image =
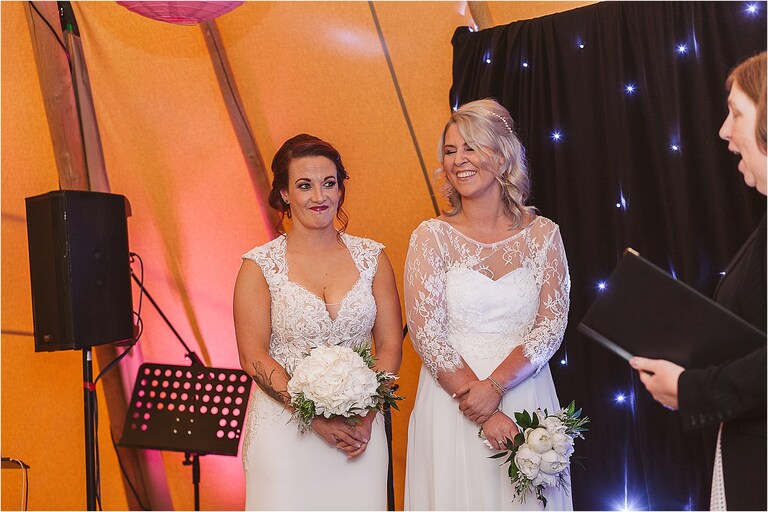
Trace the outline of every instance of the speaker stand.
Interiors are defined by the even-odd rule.
[[[93,381],[92,364],[92,351],[89,346],[88,348],[82,348],[84,400],[85,440],[86,486],[87,510],[92,511],[96,510],[97,485],[96,472],[95,439],[95,409],[96,405],[95,392],[95,385]]]
[[[195,453],[185,452],[185,458],[182,464],[186,466],[191,465],[192,467],[192,478],[194,490],[194,510],[199,512],[200,508],[199,488],[200,486],[200,468],[199,455]]]

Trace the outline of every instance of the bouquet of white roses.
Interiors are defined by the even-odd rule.
[[[295,409],[294,418],[298,421],[300,433],[310,430],[312,420],[319,415],[329,418],[335,416],[343,416],[348,418],[362,414],[369,410],[383,411],[385,403],[398,410],[396,401],[403,398],[394,394],[393,383],[399,377],[391,372],[373,370],[375,359],[367,347],[351,348],[339,345],[316,347],[297,364],[287,385],[287,390],[291,398],[291,403]]]
[[[588,430],[583,426],[590,421],[588,417],[581,417],[581,409],[576,410],[573,400],[568,406],[551,415],[545,410],[538,410],[531,414],[524,410],[513,415],[520,431],[513,440],[505,439],[504,450],[490,458],[508,457],[503,463],[509,463],[508,474],[515,489],[515,494],[523,504],[527,493],[534,493],[546,508],[547,500],[543,494],[544,488],[554,486],[567,491],[567,480],[575,438],[584,438],[582,433]]]

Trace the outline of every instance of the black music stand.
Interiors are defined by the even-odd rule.
[[[252,380],[244,371],[200,366],[180,366],[146,363],[140,366],[134,387],[122,435],[118,445],[129,447],[184,452],[185,456],[184,465],[191,465],[194,490],[195,510],[199,510],[200,455],[213,454],[236,456],[238,449]]]

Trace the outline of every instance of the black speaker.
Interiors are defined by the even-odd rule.
[[[35,344],[35,352],[77,349],[131,339],[133,335],[133,315],[127,220],[131,207],[123,195],[67,190],[59,190],[25,199],[26,207]]]

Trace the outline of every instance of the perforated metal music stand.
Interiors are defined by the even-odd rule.
[[[193,481],[195,492],[195,510],[199,510],[199,455],[214,454],[236,456],[252,381],[244,371],[238,370],[197,366],[180,366],[146,363],[140,367],[134,387],[123,431],[119,445],[130,447],[185,452],[184,464],[193,466]]]

